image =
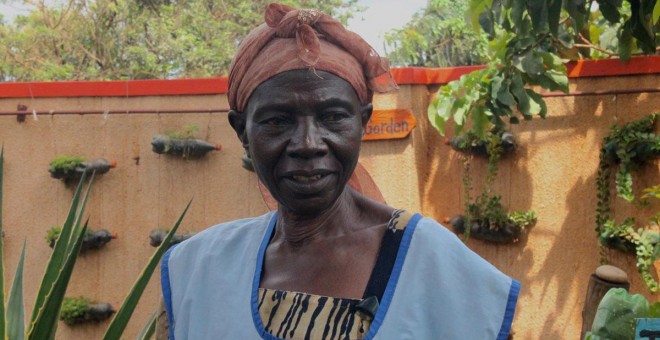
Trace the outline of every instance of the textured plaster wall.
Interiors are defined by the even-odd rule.
[[[76,266],[68,294],[72,296],[85,295],[95,300],[110,302],[117,308],[154,249],[148,245],[148,234],[153,229],[170,227],[190,198],[195,198],[180,231],[197,231],[220,222],[263,213],[266,209],[259,192],[255,175],[240,168],[242,149],[227,121],[225,113],[168,114],[66,115],[56,114],[19,123],[14,116],[0,116],[0,141],[5,147],[4,227],[7,280],[12,279],[23,239],[28,242],[25,278],[26,306],[29,310],[50,251],[44,240],[46,230],[64,220],[73,189],[50,177],[47,170],[50,160],[59,154],[79,154],[89,158],[103,157],[118,162],[118,167],[96,179],[88,209],[91,229],[105,228],[118,233],[120,237],[99,250],[82,255]],[[660,108],[660,93],[548,98],[549,116],[546,120],[535,120],[511,128],[521,144],[515,156],[502,160],[494,189],[503,196],[503,204],[514,210],[535,209],[539,221],[526,238],[513,245],[497,246],[470,239],[468,245],[504,272],[522,281],[523,286],[514,328],[517,339],[556,338],[574,339],[579,336],[583,301],[589,276],[600,262],[594,233],[595,179],[600,141],[608,132],[610,124],[631,121]],[[462,212],[461,165],[458,156],[427,123],[426,110],[431,90],[424,85],[404,85],[398,93],[376,96],[375,109],[410,109],[417,118],[417,127],[408,139],[364,142],[361,162],[370,173],[389,204],[426,214],[439,220]],[[227,107],[226,96],[200,96],[111,98],[0,99],[0,111],[14,111],[18,103],[27,105],[29,111],[160,109],[202,109]],[[200,160],[188,161],[152,153],[150,143],[152,135],[193,123],[200,127],[199,136],[223,145],[222,151],[212,153]],[[571,90],[578,91],[647,88],[657,88],[660,75],[572,80]],[[126,333],[128,339],[135,336],[156,306],[159,293],[156,274]],[[60,324],[59,339],[99,339],[108,323],[72,327]],[[634,292],[645,292],[636,272],[634,257],[611,253],[610,260],[628,272]],[[655,162],[636,177],[636,189],[658,183],[658,168]],[[486,161],[474,160],[473,168],[476,189],[483,181]],[[638,213],[626,204],[616,201],[616,216]],[[658,300],[658,295],[645,294],[651,299]]]
[[[636,94],[547,98],[548,119],[527,122],[511,128],[521,145],[514,156],[501,160],[498,176],[493,186],[496,193],[501,194],[503,204],[511,210],[534,209],[539,221],[519,243],[512,245],[493,245],[472,239],[467,243],[470,247],[506,273],[522,282],[522,289],[513,330],[517,339],[578,339],[581,328],[581,314],[589,276],[599,264],[599,250],[594,232],[596,199],[595,177],[597,172],[600,145],[612,124],[623,124],[660,109],[660,93],[640,93]],[[420,192],[423,212],[439,220],[462,212],[464,200],[461,184],[462,164],[458,157],[428,125],[426,121],[421,120],[426,125],[424,147],[430,154],[426,162],[419,162],[419,173],[429,170],[428,176],[421,176]],[[660,77],[655,75],[633,77],[577,79],[571,81],[571,91],[598,91],[620,89],[657,88]],[[610,252],[608,256],[609,260],[627,272],[631,282],[631,292],[643,293],[652,301],[659,301],[658,294],[652,295],[646,291],[637,273],[633,256]],[[657,162],[644,168],[634,178],[636,191],[660,183]],[[631,215],[644,219],[659,209],[656,203],[641,213],[620,199],[615,199],[614,212],[620,221]],[[476,158],[473,163],[474,189],[481,188],[484,179],[486,160]],[[656,268],[656,275],[660,266],[658,261]]]

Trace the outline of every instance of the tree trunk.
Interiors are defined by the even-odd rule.
[[[627,276],[622,270],[616,267],[608,265],[603,265],[598,268],[595,273],[592,274],[589,281],[587,293],[582,314],[582,324],[581,339],[584,339],[586,333],[590,331],[600,302],[604,295],[612,288],[623,288],[628,290],[630,285],[628,281]]]

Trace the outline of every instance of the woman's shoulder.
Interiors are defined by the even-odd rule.
[[[415,248],[417,254],[424,258],[437,264],[440,268],[444,268],[453,272],[461,272],[467,275],[492,275],[495,280],[501,280],[510,283],[510,278],[500,272],[499,270],[486,260],[469,248],[459,237],[446,227],[434,220],[417,214],[418,222],[417,220],[414,232],[411,236],[411,248]]]
[[[424,216],[420,214],[414,214],[412,219],[417,219],[416,226],[416,233],[422,233],[426,236],[430,237],[430,240],[436,242],[440,241],[444,243],[446,242],[453,243],[455,242],[462,243],[456,234],[455,234],[445,226],[433,219],[429,217]]]
[[[187,253],[191,255],[195,253],[214,251],[225,248],[228,245],[239,245],[247,242],[252,243],[256,242],[259,243],[264,234],[273,215],[273,211],[260,216],[240,219],[217,224],[198,233],[177,245],[172,251],[171,256],[177,256],[177,254]]]

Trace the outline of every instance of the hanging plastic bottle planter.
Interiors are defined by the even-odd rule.
[[[112,233],[105,229],[95,231],[91,230],[87,231],[83,238],[83,243],[80,252],[82,253],[86,251],[95,249],[99,249],[113,239],[117,238],[117,233]],[[55,227],[50,228],[47,232],[46,241],[51,248],[55,247],[55,243],[59,237],[61,231],[61,227]]]
[[[249,154],[246,149],[242,157],[242,167],[247,170],[253,172],[255,171],[254,168],[251,158]]]
[[[90,322],[99,322],[108,319],[116,312],[112,306],[108,303],[92,303],[90,299],[83,297],[71,298],[73,297],[65,297],[62,304],[60,315],[60,319],[68,325],[73,325]]]
[[[115,168],[117,164],[115,160],[111,162],[104,159],[100,159],[86,160],[82,157],[78,156],[71,156],[61,155],[52,160],[48,170],[53,178],[65,180],[65,181],[70,180],[79,179],[84,172],[91,173],[95,171],[96,175],[107,173],[110,169]]]
[[[159,247],[163,241],[168,231],[164,230],[154,230],[149,234],[150,242],[151,247]],[[194,233],[189,233],[185,234],[175,234],[170,242],[170,246],[181,242],[186,240],[194,235]]]
[[[456,151],[470,154],[478,156],[488,157],[488,153],[487,146],[488,142],[485,138],[480,138],[473,133],[467,133],[465,136],[461,135],[448,140],[446,143]],[[498,139],[501,149],[501,153],[503,156],[516,150],[517,145],[513,134],[506,132],[494,132]]]
[[[178,139],[163,135],[155,135],[152,140],[152,149],[155,153],[162,154],[176,155],[185,158],[200,158],[210,151],[221,150],[221,144],[212,144],[200,139],[187,138],[185,139]]]
[[[169,131],[164,135],[158,135],[154,136],[151,143],[152,145],[152,149],[155,153],[162,154],[176,155],[185,158],[201,158],[208,152],[221,149],[221,144],[212,144],[203,140],[195,138],[195,134],[199,131],[199,127],[196,125],[185,125],[181,131]]]
[[[536,221],[535,213],[531,212],[518,212],[507,216],[501,221],[492,221],[484,217],[476,219],[470,220],[470,229],[469,233],[470,237],[493,243],[502,244],[509,244],[517,242],[520,238],[522,233],[527,227],[531,227]],[[465,215],[458,215],[446,221],[452,228],[456,232],[460,234],[465,234]]]

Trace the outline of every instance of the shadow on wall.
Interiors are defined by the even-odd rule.
[[[499,163],[499,173],[493,185],[494,193],[502,195],[502,203],[509,211],[533,209],[537,214],[538,221],[519,242],[511,245],[495,245],[471,239],[467,245],[505,273],[523,282],[515,321],[513,326],[518,338],[579,338],[581,323],[581,314],[589,276],[599,264],[599,247],[594,229],[596,200],[595,179],[602,139],[607,135],[612,124],[620,124],[637,119],[657,109],[659,94],[643,94],[629,95],[599,95],[546,98],[550,117],[512,126],[511,130],[519,141],[519,147],[514,155],[502,159]],[[444,139],[425,121],[418,124],[423,131],[426,161],[418,162],[419,188],[423,213],[440,221],[462,212],[464,200],[461,181],[462,165],[457,153],[444,144]],[[620,84],[607,79],[588,79],[573,81],[572,91],[586,91],[615,88],[640,88],[639,80],[623,78]],[[633,256],[613,252],[610,256],[611,263],[624,269],[631,279],[631,290],[649,295],[638,277]],[[487,162],[484,158],[472,161],[475,194],[479,192],[484,180]],[[638,175],[640,184],[635,183],[636,190],[658,183],[656,163]],[[630,208],[618,203],[613,208],[613,215],[627,217],[616,213]],[[650,77],[641,83],[654,80]]]
[[[545,255],[540,272],[530,277],[530,281],[541,283],[542,290],[536,294],[541,298],[541,303],[549,309],[550,314],[546,316],[541,334],[554,335],[549,338],[563,338],[579,336],[581,321],[581,313],[589,276],[599,264],[599,255],[596,237],[594,231],[595,219],[593,211],[595,206],[594,174],[586,179],[578,179],[570,190],[565,198],[567,212],[559,230],[551,235],[551,247]]]
[[[428,160],[426,165],[420,165],[420,189],[423,213],[439,221],[443,221],[453,216],[464,213],[464,205],[465,201],[462,178],[464,170],[460,154],[444,143],[444,139],[426,122],[423,126]],[[525,164],[530,152],[523,141],[513,154],[503,156],[498,163],[498,174],[492,186],[493,194],[502,195],[502,204],[509,211],[524,211],[532,208],[533,187],[531,175]],[[533,251],[526,247],[529,238],[527,233],[534,234],[537,227],[533,227],[523,233],[518,242],[511,244],[498,244],[488,243],[472,238],[467,243],[469,247],[504,272],[522,282],[521,296],[529,295],[530,286],[525,284],[531,280],[530,276],[535,262]],[[474,157],[471,161],[471,174],[473,185],[471,195],[473,199],[480,194],[484,186],[488,160],[483,157]],[[524,313],[524,306],[519,302],[517,314]],[[452,136],[453,132],[451,127],[447,132],[447,136]],[[513,332],[518,328],[515,321]]]

